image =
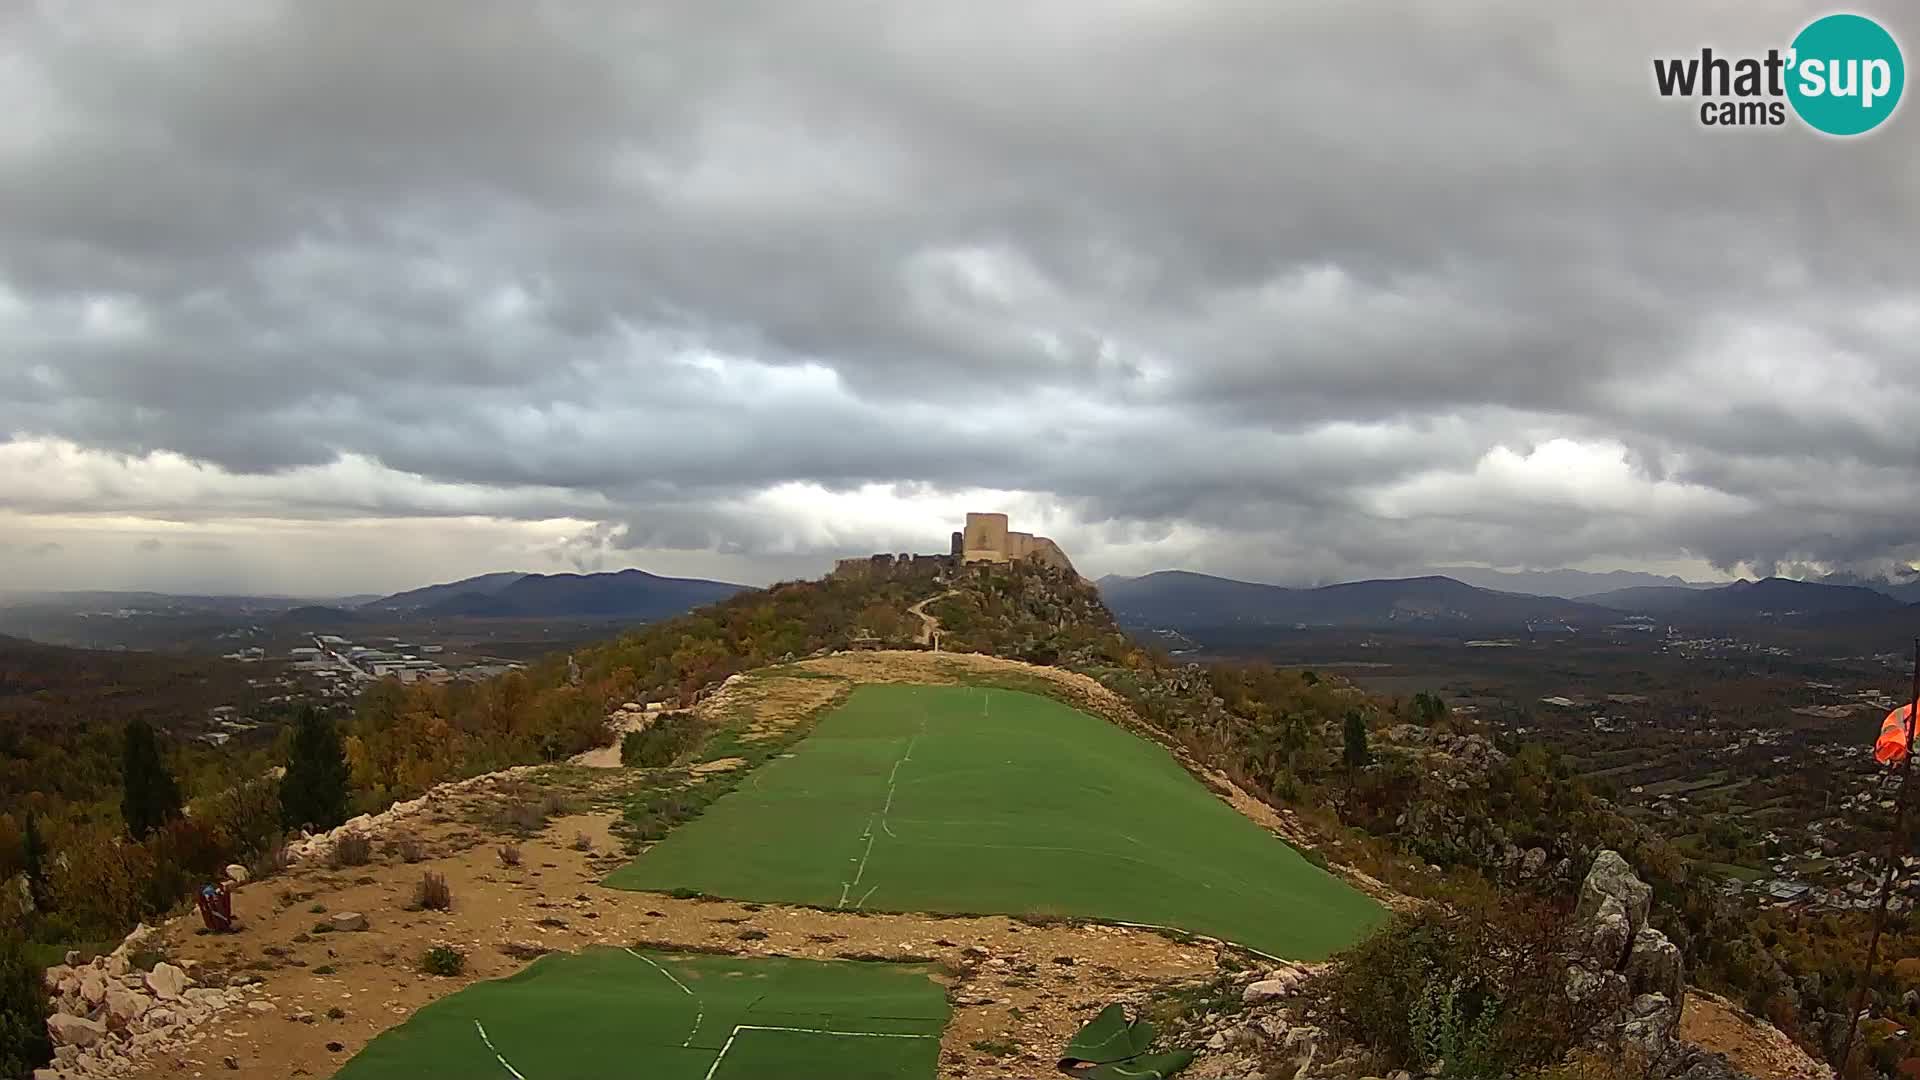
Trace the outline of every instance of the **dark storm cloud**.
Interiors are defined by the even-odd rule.
[[[163,469],[172,487],[101,480],[0,491],[0,509],[199,512],[562,515],[601,523],[551,558],[586,567],[621,545],[760,553],[862,546],[862,537],[819,537],[753,505],[755,494],[796,481],[836,493],[896,482],[1030,492],[1056,506],[1091,549],[1140,550],[1266,577],[1334,576],[1463,561],[1548,564],[1594,559],[1881,565],[1915,557],[1920,398],[1919,146],[1909,114],[1878,135],[1842,143],[1798,129],[1713,131],[1651,89],[1652,56],[1779,46],[1819,9],[1788,2],[1723,11],[1575,12],[1522,4],[1327,5],[1103,3],[874,7],[841,2],[540,5],[448,2],[331,4],[77,4],[8,14],[0,87],[24,108],[0,141],[0,434],[120,455],[171,453],[256,486]],[[1917,40],[1902,10],[1876,12]]]

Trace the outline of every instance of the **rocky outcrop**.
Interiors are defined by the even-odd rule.
[[[1649,1064],[1649,1080],[1743,1080],[1744,1076],[1723,1058],[1680,1040],[1678,1030],[1687,991],[1683,958],[1678,947],[1650,924],[1652,890],[1615,850],[1599,851],[1578,893],[1566,990],[1572,1000],[1606,1015],[1593,1034],[1593,1041],[1629,1052]]]

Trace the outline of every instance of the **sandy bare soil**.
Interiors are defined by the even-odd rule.
[[[1772,1025],[1759,1021],[1725,998],[1692,988],[1687,995],[1680,1027],[1681,1037],[1710,1050],[1724,1054],[1735,1067],[1762,1080],[1830,1080],[1833,1071],[1827,1066],[1815,1061]]]

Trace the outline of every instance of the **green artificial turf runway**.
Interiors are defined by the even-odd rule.
[[[944,990],[919,966],[774,958],[762,959],[596,948],[579,955],[549,955],[511,978],[474,985],[427,1006],[404,1025],[380,1035],[335,1075],[337,1080],[421,1080],[432,1077],[544,1080],[742,1080],[777,1076],[787,1080],[929,1080],[936,1075],[940,1034],[950,1016]]]
[[[1211,935],[1287,958],[1318,959],[1350,945],[1385,918],[1380,906],[1320,869],[1207,791],[1159,747],[1089,714],[1040,696],[985,687],[861,686],[788,755],[764,764],[730,793],[607,880],[612,887],[663,891],[684,888],[736,899],[866,910],[1070,915],[1166,926]]]

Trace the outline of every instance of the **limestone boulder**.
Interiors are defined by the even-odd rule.
[[[153,998],[116,987],[108,990],[105,1000],[106,1012],[112,1026],[124,1027],[144,1016],[152,1006]]]
[[[145,979],[146,986],[161,1000],[178,1000],[191,981],[184,970],[170,963],[162,962],[155,966]]]
[[[1596,915],[1606,897],[1618,901],[1625,913],[1631,934],[1647,924],[1652,896],[1652,888],[1636,876],[1630,865],[1616,851],[1604,850],[1598,853],[1588,874],[1581,885],[1575,916],[1576,920],[1586,920]]]
[[[226,878],[238,885],[247,883],[250,879],[250,874],[246,867],[239,864],[229,864],[225,869]]]
[[[368,928],[368,919],[363,913],[355,912],[339,912],[332,915],[329,921],[333,931],[338,932],[352,932],[363,931]]]
[[[1526,877],[1530,878],[1537,877],[1546,866],[1547,854],[1545,850],[1537,846],[1526,850],[1521,857],[1521,873]]]
[[[43,984],[50,992],[61,993],[66,982],[74,976],[74,969],[64,964],[58,964],[44,970],[43,977]]]
[[[92,1020],[63,1013],[55,1013],[47,1019],[48,1032],[54,1042],[81,1048],[90,1047],[99,1042],[107,1033],[104,1025]]]
[[[104,1002],[108,991],[108,981],[105,973],[96,969],[88,969],[81,977],[79,989],[79,997],[90,1006],[97,1006]]]
[[[1635,935],[1627,959],[1625,971],[1631,987],[1636,993],[1661,995],[1672,1001],[1682,1001],[1685,990],[1685,965],[1680,949],[1663,934],[1646,926]]]
[[[1606,971],[1618,971],[1627,959],[1634,936],[1627,911],[1621,901],[1610,895],[1601,895],[1596,903],[1595,910],[1586,916],[1580,928],[1582,953],[1598,969]]]
[[[1294,984],[1291,980],[1266,979],[1247,984],[1242,993],[1243,1002],[1249,1004],[1258,1004],[1284,997],[1292,991]]]

